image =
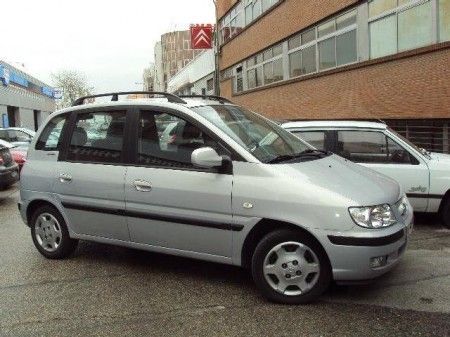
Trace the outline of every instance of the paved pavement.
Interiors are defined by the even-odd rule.
[[[18,195],[14,190],[2,193],[0,200],[0,224],[2,231],[0,238],[0,336],[244,336],[450,336],[450,231],[442,229],[432,217],[419,217],[409,248],[401,264],[389,274],[369,286],[333,286],[317,303],[301,306],[283,306],[266,302],[255,289],[249,275],[239,268],[91,243],[82,242],[73,258],[62,261],[50,261],[40,256],[32,245],[29,232],[20,219],[16,206]]]

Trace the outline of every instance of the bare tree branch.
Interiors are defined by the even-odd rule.
[[[94,88],[89,86],[86,79],[85,75],[79,72],[72,70],[62,70],[55,73],[51,74],[52,80],[54,87],[60,88],[63,90],[63,94],[62,99],[57,102],[58,109],[64,108],[70,106],[74,100],[80,97],[92,94]]]

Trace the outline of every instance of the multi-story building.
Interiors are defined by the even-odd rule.
[[[214,83],[215,61],[215,55],[213,49],[208,49],[199,54],[180,71],[171,78],[168,83],[168,92],[177,94],[186,95],[196,94],[197,95],[214,95]]]
[[[219,67],[221,71],[220,94],[274,119],[382,119],[423,147],[439,151],[449,151],[450,100],[450,0],[321,0],[217,0],[217,9],[220,50],[219,55]]]
[[[167,33],[161,36],[161,41],[156,43],[154,50],[155,54],[155,84],[154,86],[155,90],[166,91],[169,79],[173,76],[189,63],[200,51],[198,51],[191,49],[190,30],[184,31],[176,31]]]
[[[165,90],[164,83],[164,69],[162,59],[162,46],[161,41],[159,41],[155,44],[154,49],[154,78],[153,89],[156,91],[163,91]]]
[[[155,68],[154,64],[151,64],[149,67],[144,69],[143,74],[143,89],[146,91],[152,91],[154,90],[155,74]]]
[[[5,62],[0,60],[0,127],[25,127],[34,130],[36,130],[49,114],[50,115],[56,108],[53,88],[23,71]]]

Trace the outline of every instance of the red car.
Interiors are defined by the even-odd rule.
[[[26,161],[27,153],[27,147],[14,145],[8,142],[1,140],[0,141],[0,146],[5,147],[3,148],[8,148],[11,155],[13,159],[19,166],[19,173]]]
[[[10,152],[13,159],[19,166],[19,173],[26,161],[27,154],[27,150],[26,148],[16,147],[12,147],[14,148],[10,148]]]

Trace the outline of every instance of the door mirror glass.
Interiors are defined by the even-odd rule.
[[[209,147],[203,147],[193,151],[191,157],[192,164],[196,167],[204,168],[208,168],[221,167],[224,159],[220,156],[218,154],[213,148]]]

